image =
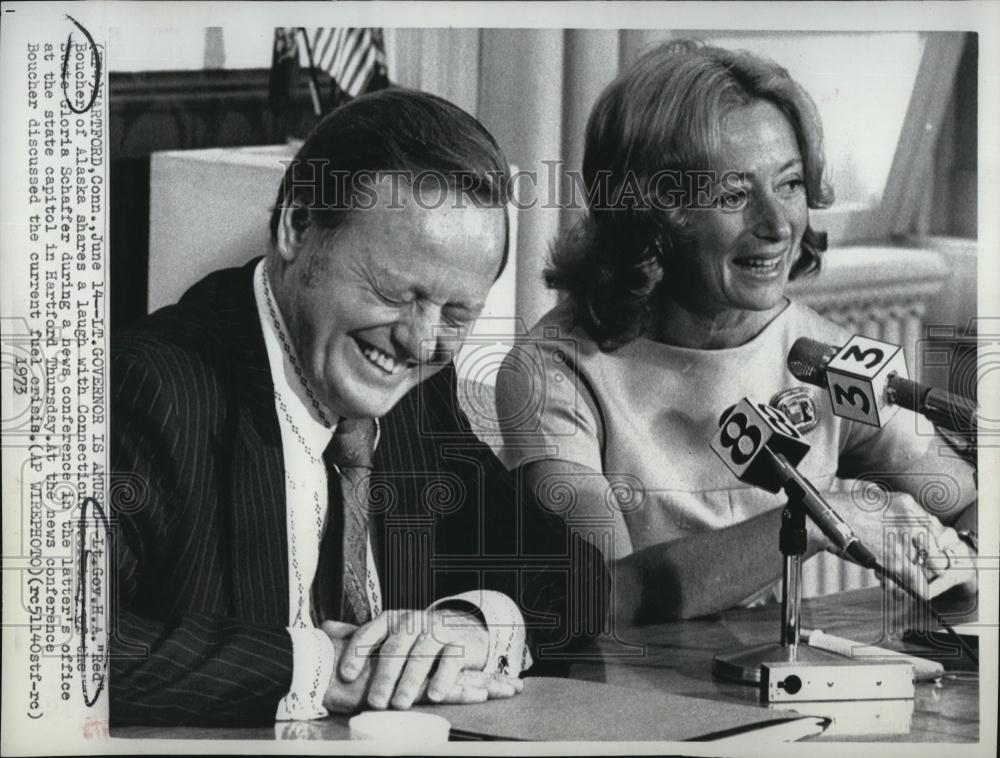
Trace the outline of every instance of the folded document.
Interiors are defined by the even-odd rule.
[[[792,741],[823,732],[830,720],[821,716],[804,716],[794,712],[769,710],[754,706],[627,688],[580,680],[539,677],[526,678],[523,692],[513,698],[474,705],[425,705],[416,709],[443,716],[452,723],[452,738],[545,741],[699,741],[731,738],[741,734],[746,739],[774,742]]]

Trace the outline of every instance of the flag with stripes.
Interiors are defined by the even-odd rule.
[[[370,90],[379,89],[387,85],[386,68],[386,58],[382,30],[378,28],[340,28],[299,29],[299,61],[302,68],[326,71],[344,93],[352,98]]]

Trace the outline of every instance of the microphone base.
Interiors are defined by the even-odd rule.
[[[732,652],[716,654],[713,659],[713,675],[717,678],[738,683],[760,685],[761,681],[761,665],[792,664],[798,663],[819,665],[842,663],[852,659],[838,654],[812,647],[806,644],[790,645],[783,645],[779,643],[769,643]]]

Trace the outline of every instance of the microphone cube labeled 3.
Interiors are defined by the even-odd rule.
[[[781,453],[793,467],[800,462],[810,447],[784,413],[770,406],[744,398],[724,413],[720,419],[719,432],[711,441],[710,446],[723,462],[738,479],[752,485],[777,493],[783,485],[776,473],[772,460],[772,453]]]
[[[890,375],[908,378],[904,354],[899,346],[856,335],[842,347],[826,366],[826,377],[832,405],[836,415],[877,427],[883,427],[899,409],[889,401],[886,390]]]

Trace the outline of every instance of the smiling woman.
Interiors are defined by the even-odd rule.
[[[886,539],[891,524],[918,523],[934,542],[932,554],[959,542],[952,524],[977,496],[970,468],[944,457],[909,425],[899,423],[879,429],[835,417],[827,396],[800,385],[784,366],[790,346],[801,335],[839,346],[850,336],[843,329],[785,296],[789,281],[819,271],[827,239],[810,226],[810,211],[828,206],[834,195],[825,182],[822,130],[813,101],[782,67],[755,55],[681,41],[650,50],[601,94],[588,121],[583,167],[592,198],[580,226],[557,241],[546,282],[566,295],[512,350],[497,380],[497,405],[509,464],[523,466],[522,479],[544,503],[597,545],[614,571],[616,612],[627,623],[653,618],[697,616],[774,597],[782,563],[777,544],[783,497],[738,482],[710,449],[725,411],[743,398],[780,407],[794,394],[810,451],[798,468],[818,489],[830,492],[838,477],[861,478],[876,472],[896,489],[877,509],[832,491],[825,498],[885,565],[897,567],[905,582],[924,594],[942,589],[946,582],[929,591],[910,538]],[[927,477],[938,477],[949,494],[948,508],[924,507]],[[666,171],[686,193],[667,202],[657,194]],[[833,548],[826,537],[810,524],[807,555]]]
[[[663,285],[669,295],[663,306],[673,312],[657,318],[653,328],[660,341],[694,347],[724,347],[744,344],[773,320],[787,306],[783,293],[808,223],[807,199],[803,177],[803,164],[793,129],[783,114],[771,102],[760,100],[750,105],[734,108],[723,118],[717,174],[737,177],[735,188],[728,191],[733,201],[690,213],[685,236],[688,242],[680,247]],[[709,324],[709,333],[697,326]]]
[[[549,286],[571,293],[576,313],[603,349],[617,347],[667,319],[654,317],[654,290],[662,278],[688,305],[697,298],[696,310],[704,310],[707,292],[701,287],[691,288],[691,267],[704,268],[703,255],[719,257],[715,241],[694,238],[724,230],[744,247],[765,245],[774,230],[761,230],[761,222],[783,224],[802,216],[796,238],[787,240],[788,276],[781,282],[818,271],[827,238],[808,224],[807,210],[829,207],[834,194],[825,181],[822,127],[813,101],[785,70],[763,58],[681,41],[653,48],[605,91],[594,106],[587,127],[583,172],[594,198],[581,225],[557,242],[552,265],[545,275]],[[660,198],[663,174],[674,177],[673,185],[688,188],[681,202]],[[625,202],[632,187],[640,195],[640,202]],[[786,207],[780,210],[774,203],[779,194]],[[789,181],[798,181],[790,198]],[[703,192],[707,176],[712,191]]]

